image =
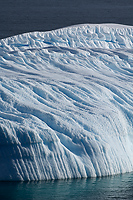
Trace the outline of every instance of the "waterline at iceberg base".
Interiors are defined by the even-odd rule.
[[[33,32],[15,36],[0,40],[0,180],[9,180],[18,181],[59,179],[85,177],[105,176],[133,171],[133,27],[112,24],[90,25],[85,24],[73,26],[53,31],[45,32]]]

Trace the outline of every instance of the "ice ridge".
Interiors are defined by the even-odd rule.
[[[128,26],[108,24],[98,25],[94,25],[85,24],[65,28],[47,32],[33,32],[15,36],[0,40],[0,180],[11,180],[15,181],[40,180],[106,176],[121,173],[129,172],[133,170],[133,28]]]

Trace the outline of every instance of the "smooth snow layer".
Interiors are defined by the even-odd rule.
[[[102,176],[128,172],[133,170],[133,28],[131,27],[116,25],[80,25],[48,32],[38,32],[28,33],[0,40],[0,180],[44,180],[53,179]]]

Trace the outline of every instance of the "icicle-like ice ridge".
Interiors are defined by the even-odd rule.
[[[114,25],[79,25],[48,32],[38,32],[28,33],[0,40],[0,180],[42,180],[67,178],[105,176],[120,173],[128,172],[133,170],[133,27]]]

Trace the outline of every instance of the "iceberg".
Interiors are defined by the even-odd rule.
[[[43,180],[106,176],[133,171],[133,27],[114,24],[83,24],[46,32],[32,32],[19,35],[0,40],[0,180],[18,181]]]

